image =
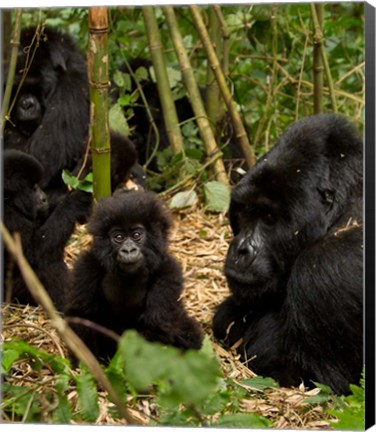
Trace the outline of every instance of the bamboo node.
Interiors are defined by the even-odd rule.
[[[108,32],[108,27],[104,27],[100,28],[90,28],[89,32],[91,33],[89,34],[103,34]]]
[[[99,82],[89,81],[89,85],[91,88],[98,89],[104,89],[109,88],[111,84],[110,81],[104,82]]]
[[[111,153],[111,148],[91,148],[91,150],[93,153],[100,154],[104,154]]]

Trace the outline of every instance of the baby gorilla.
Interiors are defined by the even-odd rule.
[[[183,278],[180,266],[167,252],[167,237],[170,221],[168,213],[151,192],[121,191],[100,202],[88,225],[88,230],[93,236],[93,243],[91,249],[83,253],[74,267],[74,286],[69,294],[65,314],[67,316],[84,318],[114,331],[120,335],[127,329],[135,329],[147,339],[186,349],[200,349],[202,342],[202,332],[198,323],[192,318],[188,316],[179,298],[183,288]],[[114,341],[84,324],[74,324],[72,327],[97,357],[105,361],[114,354],[116,347]]]

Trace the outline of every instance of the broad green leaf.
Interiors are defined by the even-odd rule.
[[[229,207],[230,199],[230,188],[226,185],[217,181],[212,181],[204,184],[205,206],[206,210],[217,213],[226,213]]]
[[[142,66],[138,68],[137,69],[134,73],[137,81],[140,82],[144,80],[148,80],[149,76],[148,71],[145,67]],[[151,68],[152,70],[152,67]]]
[[[174,195],[171,200],[169,207],[172,209],[179,209],[186,208],[192,206],[197,202],[198,198],[196,192],[192,190],[188,191],[186,191],[180,192]]]
[[[172,363],[178,359],[179,351],[172,347],[164,346],[158,343],[152,343],[145,341],[136,331],[127,331],[122,337],[119,344],[119,350],[124,362],[124,368],[127,379],[134,388],[139,391],[144,390],[158,379],[162,379],[168,376]]]
[[[117,87],[119,87],[126,91],[127,91],[131,90],[131,79],[130,74],[122,72],[118,70],[116,70],[113,76],[113,80]]]
[[[204,343],[202,350],[189,350],[183,353],[177,348],[156,343],[152,343],[145,340],[134,331],[127,331],[122,337],[120,342],[119,351],[124,361],[124,368],[128,382],[138,391],[147,389],[151,384],[157,384],[159,388],[158,401],[161,406],[172,407],[182,403],[199,403],[205,401],[210,394],[215,391],[221,373],[219,362],[207,345],[209,342]]]
[[[79,181],[76,176],[73,175],[69,170],[65,169],[64,169],[62,173],[62,176],[64,183],[74,189],[78,189],[77,188],[79,184]]]
[[[116,132],[118,132],[126,136],[130,135],[129,134],[129,127],[124,115],[122,108],[117,104],[114,104],[109,111],[109,121],[110,129]]]

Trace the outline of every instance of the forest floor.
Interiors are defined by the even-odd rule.
[[[214,350],[219,358],[224,375],[237,382],[254,377],[254,373],[242,364],[234,353],[226,351],[213,340],[211,332],[211,321],[215,308],[229,293],[223,273],[223,265],[231,235],[231,231],[226,218],[221,215],[206,214],[201,207],[190,210],[174,213],[174,225],[170,235],[170,251],[182,265],[185,278],[185,288],[182,300],[184,301],[189,313],[197,318],[212,341]],[[331,429],[329,418],[322,405],[305,403],[306,398],[319,394],[319,389],[308,390],[302,385],[298,388],[269,388],[256,392],[246,399],[240,400],[240,411],[261,414],[269,419],[275,428],[286,429]],[[20,338],[37,347],[49,352],[66,356],[66,348],[40,307],[5,305],[2,311],[3,320],[2,341]],[[79,226],[66,249],[66,261],[70,267],[81,251],[90,245],[91,237],[86,233],[85,227]],[[19,365],[20,369],[6,379],[16,385],[24,385],[31,380],[40,380],[41,388],[52,379],[47,370],[44,375],[34,376],[27,365]],[[120,424],[108,414],[108,399],[100,394],[101,413],[96,424]],[[146,419],[151,409],[147,400],[138,407],[142,418]],[[73,387],[68,399],[74,403],[77,399],[77,393]]]

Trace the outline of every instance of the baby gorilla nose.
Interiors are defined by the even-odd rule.
[[[134,264],[138,262],[142,259],[143,256],[141,251],[139,247],[132,239],[128,238],[124,242],[119,250],[118,257],[119,261],[123,264]]]

